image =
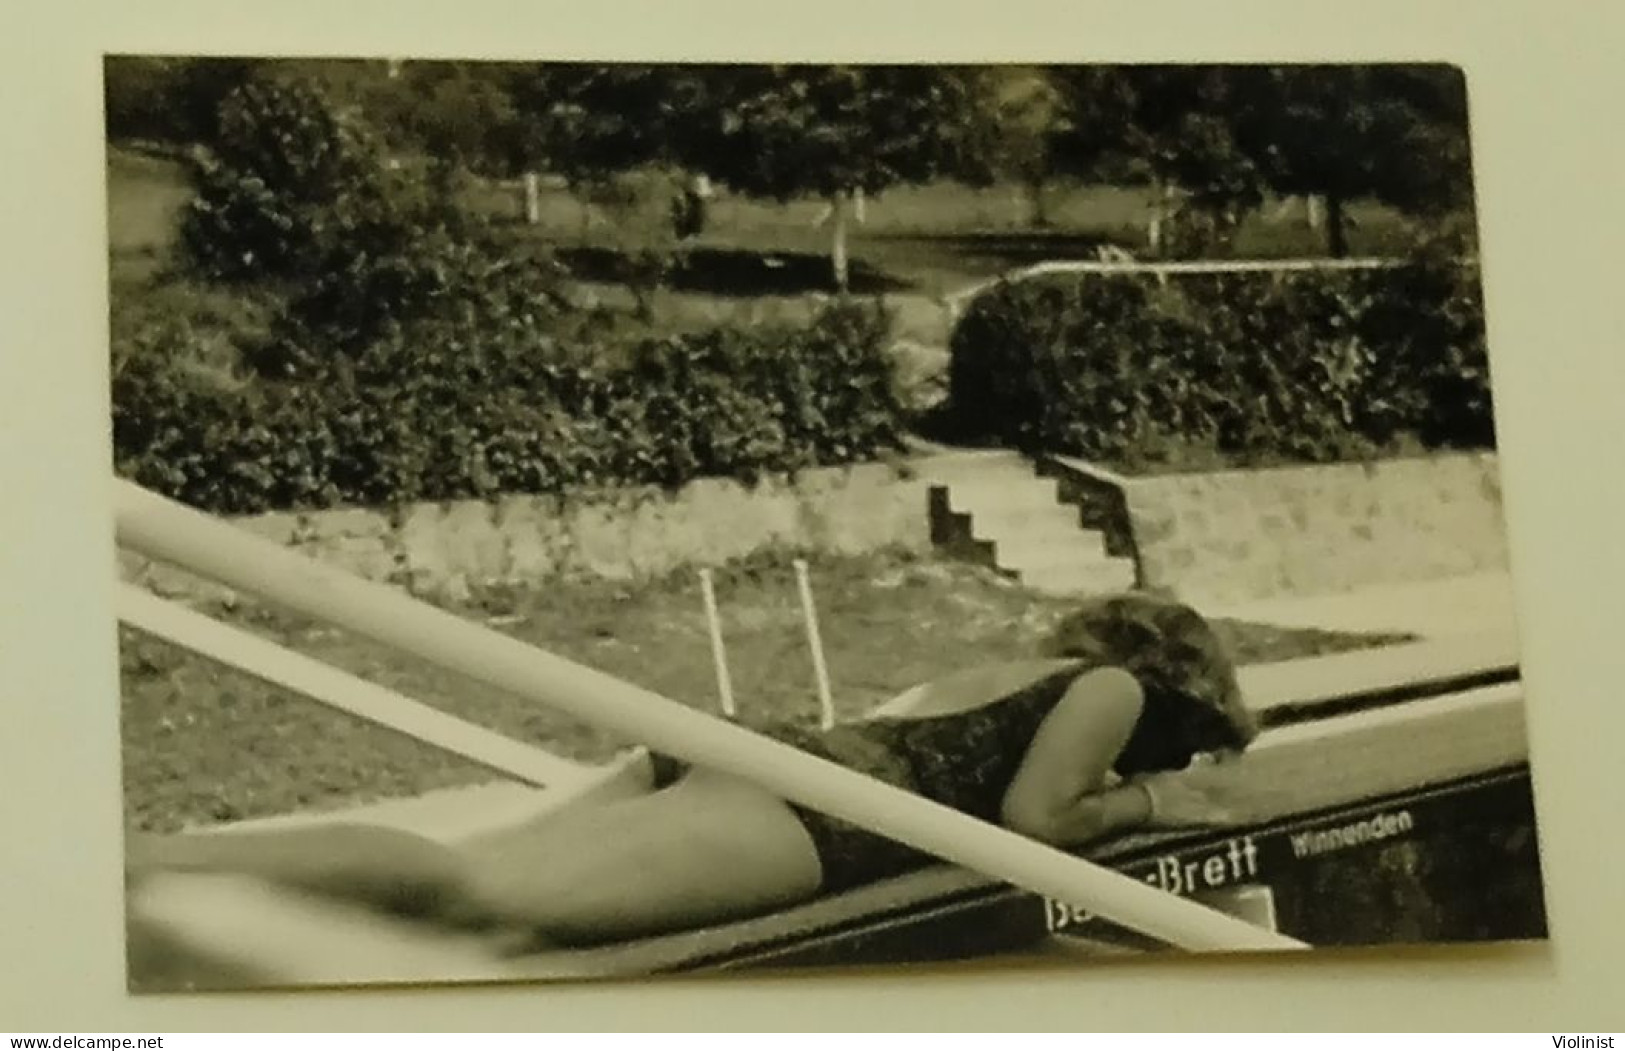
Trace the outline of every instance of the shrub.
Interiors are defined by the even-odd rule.
[[[640,450],[642,459],[621,472],[627,478],[669,485],[707,474],[753,479],[765,472],[791,472],[808,467],[867,459],[900,443],[902,410],[895,393],[888,349],[889,318],[882,310],[837,303],[803,326],[719,327],[691,335],[645,341],[636,348],[629,365],[616,376],[625,408],[636,412],[642,437],[628,446]]]
[[[1209,429],[1210,400],[1205,393],[1191,330],[1158,308],[1161,291],[1150,278],[1120,277],[1093,283],[1052,277],[1003,286],[975,300],[951,337],[950,404],[956,426],[974,438],[1003,440],[1026,450],[1071,451],[1108,458],[1119,458],[1167,433],[1200,433]]]
[[[1326,462],[1366,457],[1412,438],[1430,447],[1481,447],[1494,442],[1476,269],[1442,247],[1393,270],[1179,276],[1163,282],[1145,274],[1059,275],[999,286],[975,300],[953,334],[949,417],[960,434],[1029,449],[1068,453],[1142,467],[1211,450],[1233,463]]]
[[[316,375],[339,362],[375,358],[392,346],[437,342],[461,345],[491,342],[504,346],[527,342],[553,347],[565,337],[608,325],[606,313],[576,310],[563,295],[558,269],[545,259],[504,258],[483,241],[439,228],[422,230],[411,242],[394,249],[355,254],[316,271],[288,301],[287,308],[268,336],[248,349],[248,355],[261,374],[282,379]]]
[[[184,217],[180,234],[187,259],[200,274],[211,279],[288,279],[309,276],[355,233],[399,232],[402,221],[389,200],[381,160],[362,126],[342,118],[313,84],[262,79],[243,84],[220,102],[216,132],[207,148],[196,149],[192,154],[195,196]]]
[[[114,377],[115,443],[118,473],[184,501],[219,513],[481,497],[497,493],[569,493],[584,488],[618,484],[676,486],[706,475],[753,480],[762,474],[869,459],[898,446],[900,413],[890,383],[886,316],[878,310],[839,304],[802,327],[723,328],[621,348],[593,342],[617,337],[585,318],[576,338],[562,339],[520,326],[491,329],[447,319],[396,330],[345,357],[309,357],[291,379],[219,384],[182,366],[189,354],[184,331],[126,342]]]
[[[1430,447],[1490,448],[1496,441],[1480,269],[1470,254],[1471,230],[1459,233],[1447,229],[1426,239],[1410,267],[1392,275],[1359,320],[1360,338],[1368,345],[1381,348],[1389,363],[1367,411],[1382,411],[1383,417],[1365,424],[1378,433],[1391,418],[1394,430],[1408,429]]]
[[[1358,273],[1308,272],[1259,277],[1255,275],[1196,276],[1179,283],[1196,352],[1192,361],[1202,392],[1207,421],[1217,449],[1249,459],[1324,462],[1368,457],[1377,451],[1368,426],[1373,414],[1367,400],[1386,369],[1377,349],[1358,338],[1357,322],[1375,294],[1370,277]]]
[[[401,328],[425,320],[468,322],[497,332],[514,326],[547,328],[561,311],[556,268],[548,259],[515,259],[499,250],[482,227],[466,219],[454,201],[456,186],[442,164],[391,161],[372,131],[352,115],[339,112],[317,84],[305,81],[260,79],[230,94],[220,108],[219,128],[211,149],[197,153],[193,172],[195,195],[183,223],[183,248],[194,273],[210,281],[284,290],[285,312],[269,337],[246,349],[253,365],[266,375],[284,379],[320,370],[332,355],[352,355]]]

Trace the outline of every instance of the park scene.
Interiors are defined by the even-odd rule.
[[[131,988],[146,990],[633,976],[749,968],[989,960],[1051,964],[1126,952],[1531,939],[1545,933],[1498,473],[1488,339],[1479,275],[1466,83],[1448,66],[740,66],[114,56],[105,61],[112,466],[118,482],[124,816],[131,844],[358,826],[483,850],[523,822],[594,828],[581,814],[669,791],[668,759],[768,782],[787,801],[906,843],[934,860],[882,880],[709,911],[691,925],[639,926],[633,905],[600,904],[586,932],[451,923],[392,885],[390,908],[196,866],[129,884]],[[1256,741],[1232,764],[1191,760],[1188,783],[1226,798],[1229,821],[1134,830],[1070,849],[1023,852],[982,820],[953,821],[758,743],[769,721],[797,740],[885,716],[953,672],[1035,658],[1082,607],[1127,592],[1189,605],[1234,665]],[[633,842],[621,869],[648,862]]]

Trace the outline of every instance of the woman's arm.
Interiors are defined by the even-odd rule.
[[[1055,845],[1079,845],[1115,831],[1146,824],[1151,817],[1151,798],[1141,786],[1129,785],[1102,791],[1116,759],[1122,751],[1142,711],[1144,700],[1139,683],[1125,670],[1104,667],[1080,676],[1041,724],[1003,800],[1002,819],[1007,828]]]
[[[1172,828],[1228,825],[1240,820],[1224,793],[1191,781],[1179,770],[1144,776],[1117,787],[1105,787],[1113,765],[1140,716],[1145,699],[1134,677],[1119,669],[1100,669],[1080,677],[1041,724],[1003,801],[1001,820],[1010,829],[1057,846],[1079,846],[1118,831],[1140,827]]]
[[[1149,796],[1139,783],[1128,783],[1117,787],[1083,796],[1068,804],[1057,806],[1045,814],[1029,828],[1012,828],[1039,840],[1061,847],[1077,847],[1103,838],[1115,832],[1148,826],[1152,821],[1153,813]]]

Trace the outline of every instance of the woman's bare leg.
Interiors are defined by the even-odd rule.
[[[772,793],[727,775],[696,770],[671,787],[649,795],[547,816],[532,825],[501,832],[464,846],[469,895],[478,909],[532,929],[542,938],[562,944],[587,944],[658,934],[746,918],[812,898],[819,890],[823,871],[810,835],[790,807]]]
[[[551,942],[585,944],[667,932],[749,917],[814,896],[823,874],[811,837],[789,806],[767,791],[725,775],[699,771],[658,792],[629,799],[568,809],[452,847],[402,831],[362,825],[336,825],[239,833],[133,838],[127,846],[129,871],[231,872],[407,914],[433,914],[473,925],[520,926]]]
[[[464,862],[457,852],[430,839],[399,830],[358,824],[339,823],[296,828],[167,836],[134,835],[126,843],[126,871],[135,880],[150,872],[228,873],[252,876],[285,886],[361,903],[386,911],[412,915],[430,915],[456,905],[465,882]]]

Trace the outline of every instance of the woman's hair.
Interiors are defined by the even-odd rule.
[[[1257,735],[1257,722],[1244,704],[1233,661],[1209,622],[1188,606],[1171,599],[1140,591],[1089,598],[1060,621],[1045,647],[1050,656],[1106,662],[1131,672],[1146,693],[1149,703],[1162,710],[1178,712],[1188,727],[1196,731],[1204,750],[1245,748]]]

